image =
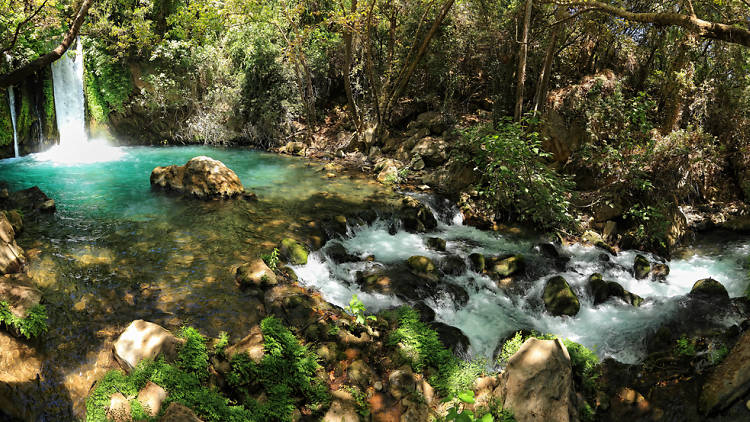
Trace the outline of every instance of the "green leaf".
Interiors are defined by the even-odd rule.
[[[464,403],[473,404],[475,401],[474,396],[475,398],[475,395],[473,391],[469,390],[464,390],[466,391],[459,392],[457,398]]]

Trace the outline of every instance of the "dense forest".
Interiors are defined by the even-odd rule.
[[[750,242],[750,2],[746,0],[492,0],[0,0],[0,156],[10,159],[0,165],[0,239],[10,251],[0,257],[0,274],[25,274],[38,297],[25,319],[11,311],[14,275],[0,282],[0,326],[17,335],[0,338],[0,371],[34,355],[41,366],[35,380],[18,370],[0,382],[0,420],[369,420],[542,421],[595,420],[750,420]],[[84,167],[65,173],[29,162],[62,145],[63,84],[53,66],[82,55],[82,88],[85,135],[144,157],[128,168]],[[212,162],[188,161],[184,168],[163,168],[178,148],[220,159],[238,173],[222,178],[221,195],[241,198],[229,205],[164,204],[151,193],[97,192],[82,180],[120,176],[115,189],[150,179],[154,189],[189,190],[199,198],[213,195],[187,185]],[[53,350],[75,341],[83,335],[90,355],[112,349],[125,372],[97,362],[84,378],[73,380],[74,359],[56,365]],[[143,329],[169,343],[138,365],[124,357],[117,344],[142,319],[159,323]],[[208,321],[213,299],[234,295],[238,283],[252,317],[221,313],[223,322]],[[218,290],[166,291],[200,261],[203,281],[230,280]],[[470,319],[492,311],[475,304],[498,298],[497,306],[557,317],[539,324],[504,309],[503,318]],[[596,333],[623,327],[623,339],[588,338],[574,318],[596,321]],[[139,396],[153,385],[169,397],[163,409],[150,414]],[[324,273],[350,287],[343,301],[310,266],[328,264]],[[641,316],[596,313],[613,300]],[[20,409],[37,393],[57,410]],[[92,329],[56,331],[56,325],[89,318]],[[549,354],[544,368],[524,357],[529,349]],[[139,202],[152,213],[173,213],[153,219],[130,209]],[[399,256],[415,242],[426,245],[422,251]],[[533,382],[533,370],[557,375]],[[478,326],[498,326],[490,340]],[[459,215],[466,232],[456,229],[451,212]],[[382,255],[397,256],[375,272]],[[266,191],[255,177],[276,180]],[[196,306],[177,307],[178,296]],[[119,205],[127,214],[107,215]],[[278,154],[246,156],[249,150]]]

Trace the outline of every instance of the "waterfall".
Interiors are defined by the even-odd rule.
[[[58,60],[51,65],[53,78],[53,86],[57,125],[60,136],[60,145],[66,147],[82,147],[87,141],[87,136],[85,130],[84,95],[83,90],[83,49],[81,41],[77,39],[75,52],[68,51]]]
[[[18,142],[17,125],[16,121],[15,98],[13,86],[10,86],[8,89],[10,110],[11,118],[13,129],[14,151],[14,156],[19,158]]]

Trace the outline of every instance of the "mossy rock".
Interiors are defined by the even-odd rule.
[[[412,256],[406,261],[409,267],[413,272],[421,274],[433,274],[436,269],[434,262],[430,258],[423,256]]]
[[[441,251],[445,251],[446,249],[446,241],[443,239],[436,237],[429,237],[426,243],[429,248],[434,250]]]
[[[650,274],[651,270],[651,264],[645,256],[639,254],[635,256],[633,268],[635,278],[639,280],[646,278]]]
[[[594,273],[588,278],[589,288],[591,291],[595,306],[605,302],[611,298],[616,297],[621,299],[632,306],[638,307],[643,303],[643,298],[624,289],[623,286],[615,282],[603,280],[601,273]]]
[[[711,278],[705,278],[697,281],[693,286],[689,295],[710,299],[716,298],[722,300],[729,300],[729,295],[725,287],[718,281]]]
[[[308,253],[304,246],[295,240],[290,238],[286,238],[281,241],[279,249],[281,256],[285,258],[287,262],[293,265],[306,265],[308,258]]]
[[[578,298],[565,279],[561,276],[555,276],[548,281],[543,292],[543,298],[547,311],[553,315],[558,316],[565,315],[574,316],[580,311],[580,303]]]
[[[482,273],[485,269],[486,263],[484,255],[477,253],[473,253],[469,255],[470,264],[470,268],[474,271],[478,273]]]
[[[520,255],[513,255],[513,256],[501,258],[492,258],[486,261],[486,271],[492,276],[499,278],[508,277],[516,274],[520,272],[524,269],[524,258]]]

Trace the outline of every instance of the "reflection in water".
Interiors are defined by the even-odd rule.
[[[388,200],[393,195],[372,183],[342,175],[332,180],[304,161],[259,152],[201,147],[167,148],[136,147],[128,148],[101,147],[108,152],[97,159],[63,160],[54,151],[0,162],[0,179],[9,182],[12,191],[36,185],[57,202],[57,214],[26,220],[26,229],[17,240],[31,258],[30,272],[44,293],[50,318],[50,332],[33,351],[44,355],[29,368],[28,374],[41,372],[40,381],[24,379],[36,391],[45,390],[34,398],[48,420],[68,419],[71,397],[75,413],[80,416],[89,387],[104,373],[112,341],[131,320],[143,318],[173,329],[192,324],[205,334],[213,337],[226,330],[234,340],[240,339],[257,319],[259,302],[236,289],[232,268],[271,250],[284,236],[306,237],[310,222],[368,206],[367,202]],[[149,180],[151,170],[158,165],[182,164],[197,155],[207,155],[220,160],[237,173],[247,190],[257,193],[259,201],[215,201],[203,202],[151,190]]]

